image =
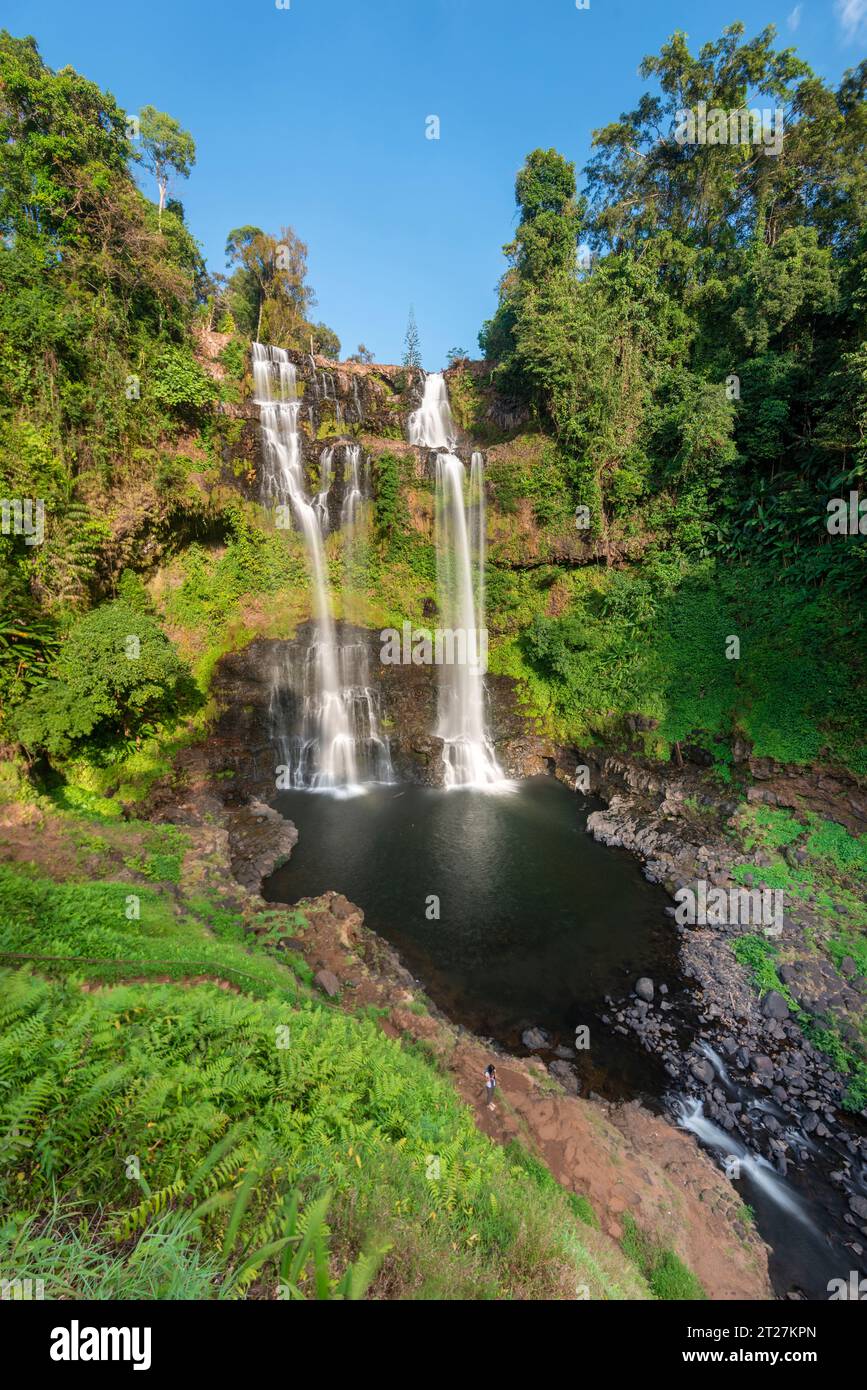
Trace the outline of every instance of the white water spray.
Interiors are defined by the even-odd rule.
[[[360,470],[361,447],[356,444],[345,446],[344,471],[344,495],[341,512],[341,525],[347,533],[350,540],[354,540],[360,517],[362,502],[362,494]]]
[[[411,444],[421,447],[452,450],[456,444],[457,435],[449,403],[445,379],[441,373],[428,375],[425,380],[422,404],[409,418],[409,440]]]
[[[719,1054],[705,1040],[698,1040],[697,1049],[704,1057],[710,1061],[716,1075],[727,1085],[731,1087],[733,1084],[725,1064]]]

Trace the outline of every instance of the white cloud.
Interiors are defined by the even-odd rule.
[[[835,7],[846,38],[850,40],[855,39],[863,29],[867,29],[867,0],[835,0]]]
[[[803,9],[803,5],[799,3],[793,9],[787,17],[787,24],[790,30],[795,31],[799,28]]]

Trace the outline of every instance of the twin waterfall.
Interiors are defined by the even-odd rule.
[[[487,652],[484,587],[485,541],[485,504],[482,454],[472,454],[468,496],[464,463],[452,452],[457,438],[443,375],[436,374],[426,377],[422,406],[409,419],[409,439],[417,446],[438,450],[436,461],[436,545],[438,596],[442,629],[464,635],[465,660],[439,666],[437,737],[442,737],[446,787],[502,788],[505,784],[486,731],[482,654]]]
[[[271,712],[285,785],[352,795],[363,791],[365,781],[391,781],[391,764],[387,744],[380,735],[375,693],[368,684],[367,649],[362,643],[339,644],[334,622],[323,541],[329,527],[328,499],[333,473],[334,449],[322,451],[320,491],[312,502],[307,496],[298,423],[299,408],[295,368],[284,349],[253,343],[254,398],[259,410],[263,452],[262,497],[264,504],[285,509],[280,521],[294,521],[302,532],[312,584],[316,635],[307,647],[290,642],[285,665],[274,672],[271,695]],[[356,532],[362,501],[359,474],[359,446],[346,446],[342,523]]]
[[[280,762],[280,785],[347,795],[363,793],[366,784],[393,781],[388,745],[380,731],[377,696],[369,682],[367,646],[359,641],[342,641],[334,620],[325,547],[335,513],[329,502],[335,475],[335,447],[323,449],[320,459],[319,491],[309,496],[305,476],[295,366],[284,349],[253,343],[254,400],[259,410],[263,459],[261,493],[263,504],[277,510],[278,526],[296,526],[302,534],[312,586],[314,630],[310,643],[290,642],[272,680],[271,715]],[[409,442],[436,453],[436,543],[438,592],[441,628],[460,637],[459,660],[439,666],[437,736],[443,740],[444,786],[492,789],[507,787],[494,756],[485,723],[484,660],[487,651],[484,604],[485,523],[483,462],[481,454],[473,453],[468,484],[463,463],[454,452],[456,434],[442,374],[426,377],[422,405],[409,419]],[[363,537],[369,477],[359,444],[341,444],[343,493],[339,519],[346,562],[351,561]]]

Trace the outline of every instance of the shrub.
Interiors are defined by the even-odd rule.
[[[16,714],[12,726],[21,743],[31,752],[44,750],[53,758],[65,758],[81,747],[103,744],[118,736],[128,739],[154,727],[155,722],[168,723],[197,707],[200,701],[189,670],[155,619],[120,599],[100,606],[77,621],[61,649],[47,683],[32,694]]]
[[[189,349],[168,345],[157,358],[150,384],[150,393],[167,411],[184,416],[194,416],[216,399],[218,392],[215,382],[202,371]]]

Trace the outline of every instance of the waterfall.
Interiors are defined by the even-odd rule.
[[[453,449],[456,442],[456,432],[448,398],[446,383],[442,374],[431,374],[425,378],[422,406],[409,416],[409,440],[411,444],[432,449]]]
[[[358,444],[345,446],[344,471],[344,495],[341,512],[341,525],[346,532],[349,540],[355,540],[355,532],[359,523],[362,500],[360,469],[361,448]]]
[[[315,633],[308,647],[288,643],[289,663],[278,664],[272,681],[271,710],[285,786],[360,793],[364,780],[391,780],[391,769],[387,746],[379,733],[376,697],[367,680],[367,647],[358,643],[342,645],[338,642],[331,604],[322,537],[328,525],[327,497],[330,486],[333,451],[323,451],[320,493],[312,503],[307,495],[298,422],[299,408],[295,367],[284,349],[253,343],[254,398],[259,410],[263,457],[262,498],[264,505],[285,507],[303,535],[312,584]]]
[[[457,438],[443,375],[435,374],[426,377],[422,405],[409,419],[410,441],[419,446],[439,450],[436,461],[436,533],[437,579],[441,619],[445,632],[455,634],[458,659],[439,665],[437,736],[442,738],[446,788],[467,787],[503,789],[509,786],[496,762],[485,722],[484,660],[487,650],[484,583],[485,537],[484,465],[480,452],[472,455],[468,497],[465,501],[466,475],[462,461],[452,451]]]
[[[313,503],[318,518],[321,532],[323,536],[327,535],[329,528],[328,498],[333,477],[333,463],[334,447],[324,448],[320,456],[320,489]]]
[[[273,673],[269,711],[280,763],[287,771],[282,782],[295,789],[334,790],[344,795],[364,792],[365,784],[394,780],[388,744],[380,733],[378,695],[369,685],[368,648],[364,642],[346,642],[336,647],[336,671],[338,683],[338,709],[327,705],[321,684],[323,647],[316,634],[309,644],[294,642],[286,644],[279,656]],[[352,758],[352,777],[345,777],[329,753],[329,719],[333,714],[344,725]]]
[[[343,479],[344,493],[341,508],[340,524],[344,539],[344,610],[346,617],[358,621],[362,620],[365,609],[363,596],[359,596],[365,585],[364,560],[366,552],[365,542],[367,538],[364,506],[365,498],[369,496],[369,475],[366,468],[362,473],[362,450],[358,444],[346,444],[344,448]]]

